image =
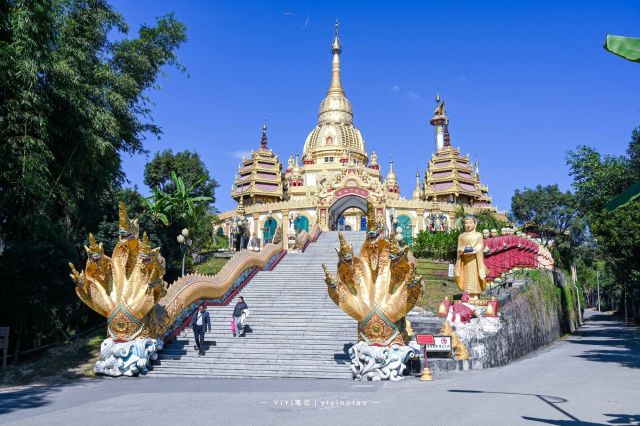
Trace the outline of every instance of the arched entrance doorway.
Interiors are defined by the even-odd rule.
[[[340,198],[333,203],[329,209],[329,228],[332,230],[357,230],[366,231],[367,225],[366,221],[367,203],[366,199],[356,195],[349,195]]]

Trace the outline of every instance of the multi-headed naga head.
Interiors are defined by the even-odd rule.
[[[120,201],[119,204],[119,225],[118,236],[120,241],[125,241],[137,240],[139,235],[139,229],[138,220],[136,219],[131,220],[128,216],[126,208],[124,202]]]
[[[142,243],[138,241],[137,222],[127,219],[125,206],[121,203],[119,239],[111,258],[105,255],[102,244],[98,244],[92,234],[89,238],[90,245],[86,248],[88,257],[85,271],[79,273],[71,263],[70,266],[72,271],[71,276],[76,284],[76,292],[83,302],[98,313],[107,318],[108,332],[114,340],[128,341],[145,335],[145,319],[152,310],[159,298],[166,294],[163,278],[165,271],[163,261],[158,248],[152,248],[148,236],[144,233]],[[123,232],[125,224],[123,216],[129,226],[126,236]]]
[[[340,247],[339,249],[335,248],[338,255],[339,262],[346,262],[350,263],[353,259],[353,249],[352,245],[347,243],[342,233],[339,233],[339,237]]]
[[[165,267],[164,260],[160,253],[160,248],[152,248],[150,244],[146,231],[143,234],[143,240],[140,246],[139,258],[141,264],[140,271],[144,277],[144,281],[148,283],[147,292],[149,294],[153,294],[155,303],[156,301],[166,294],[166,290],[163,279],[165,272]]]
[[[395,343],[404,344],[402,333],[404,325],[404,317],[416,304],[422,293],[422,278],[415,275],[415,260],[406,249],[400,249],[385,238],[365,241],[359,256],[354,256],[351,262],[339,261],[336,276],[323,264],[329,296],[339,307],[358,322],[359,339],[369,344],[388,345]]]
[[[89,237],[89,246],[84,246],[86,252],[89,259],[95,263],[99,263],[103,260],[104,252],[103,243],[97,243],[94,236],[90,232]]]

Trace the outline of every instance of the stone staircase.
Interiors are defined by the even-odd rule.
[[[288,253],[272,271],[260,271],[238,294],[243,296],[250,309],[246,337],[233,338],[230,325],[235,299],[226,306],[207,307],[211,317],[212,329],[205,337],[206,356],[199,358],[194,348],[193,332],[188,328],[162,350],[148,376],[182,376],[232,378],[286,377],[307,378],[350,378],[348,348],[357,341],[357,323],[337,307],[328,296],[321,263],[325,263],[334,273],[337,266],[337,255],[335,250],[339,245],[338,232],[325,232],[302,253]],[[366,237],[364,232],[343,232],[357,255]]]

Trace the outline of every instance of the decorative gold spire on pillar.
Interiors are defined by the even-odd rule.
[[[413,192],[412,197],[413,200],[418,200],[422,198],[421,196],[420,183],[420,176],[418,171],[416,171],[416,185]]]
[[[336,19],[335,29],[335,33],[333,42],[331,48],[331,53],[333,54],[332,69],[332,75],[331,84],[327,94],[330,95],[336,95],[345,96],[344,90],[343,90],[341,82],[340,69],[340,55],[342,51],[342,47],[338,35],[339,22]]]
[[[397,183],[397,180],[396,175],[393,169],[393,160],[390,160],[390,166],[388,174],[386,178],[387,183],[393,183],[393,184]]]
[[[244,201],[243,203],[244,196],[240,196],[238,204],[236,211],[236,214],[239,216],[244,216],[245,214]]]

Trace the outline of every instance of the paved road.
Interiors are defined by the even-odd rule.
[[[636,327],[625,326],[607,314],[592,314],[584,327],[578,332],[528,357],[503,368],[447,374],[428,384],[412,378],[400,383],[364,384],[341,380],[234,380],[135,378],[88,380],[58,387],[38,387],[0,392],[0,423],[27,425],[58,424],[65,425],[164,424],[298,424],[310,425],[359,424],[508,425],[529,424],[572,425],[576,424],[640,425],[640,332]]]

